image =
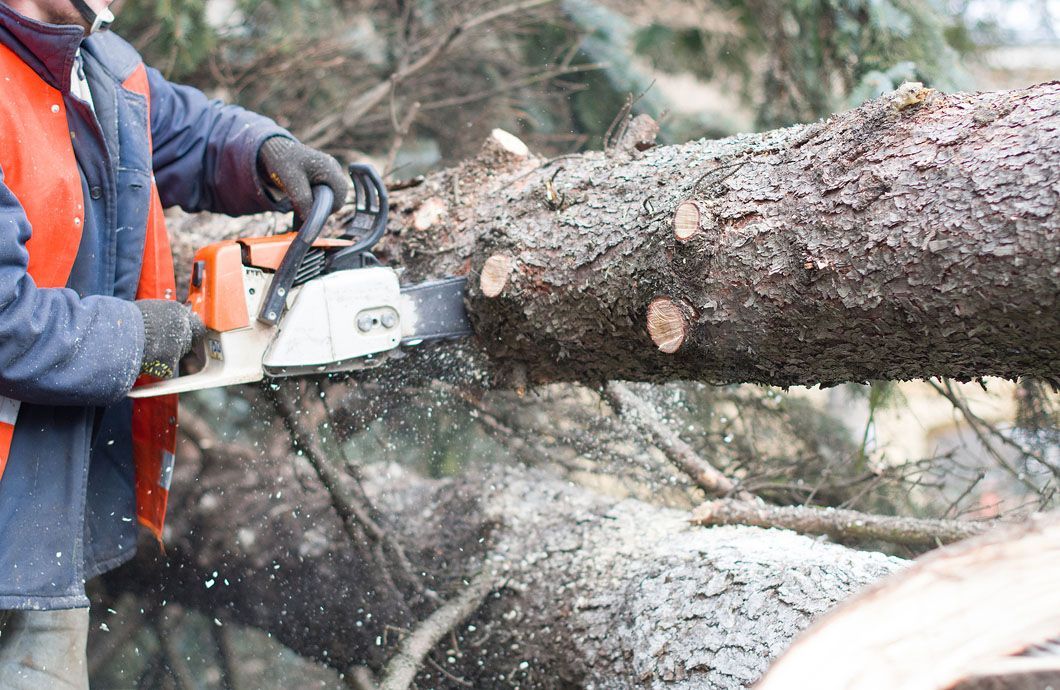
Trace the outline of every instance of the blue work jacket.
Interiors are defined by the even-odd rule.
[[[153,173],[163,205],[235,215],[277,209],[257,176],[256,155],[265,138],[289,134],[267,118],[207,99],[199,90],[170,83],[149,67],[151,155],[142,103],[125,97],[121,84],[143,62],[134,49],[111,31],[85,37],[80,27],[52,25],[30,20],[0,2],[0,41],[63,95],[86,208],[80,246],[66,288],[37,288],[27,272],[26,241],[33,231],[17,198],[0,178],[0,395],[22,402],[6,469],[0,483],[0,609],[55,609],[88,606],[83,582],[131,558],[136,548],[137,532],[130,431],[131,407],[126,395],[138,374],[144,341],[142,318],[134,304],[145,240],[142,199],[127,190],[130,181]],[[71,67],[80,47],[95,109],[70,94]],[[4,75],[0,74],[0,98],[18,98],[18,93],[5,93]]]

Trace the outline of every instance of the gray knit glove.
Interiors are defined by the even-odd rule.
[[[187,306],[176,301],[157,299],[147,299],[134,302],[143,316],[144,332],[144,350],[141,362],[141,374],[146,374],[163,379],[172,377],[177,371],[179,360],[192,349],[193,345],[205,336],[206,329],[199,317]]]
[[[257,158],[259,173],[264,180],[286,194],[299,217],[307,219],[313,200],[311,188],[315,185],[327,185],[334,193],[332,212],[338,211],[344,203],[350,183],[338,161],[329,155],[309,147],[293,139],[281,136],[274,136],[267,139],[259,150]]]

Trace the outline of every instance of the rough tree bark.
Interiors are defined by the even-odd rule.
[[[913,86],[821,123],[755,135],[616,153],[592,153],[551,162],[485,148],[482,156],[395,197],[392,248],[414,275],[470,271],[474,277],[469,303],[480,341],[493,360],[526,372],[530,381],[677,378],[786,385],[943,376],[958,378],[1057,374],[1060,357],[1060,85],[1053,83],[1021,91],[943,96]]]

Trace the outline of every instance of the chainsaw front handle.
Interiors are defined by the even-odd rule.
[[[351,253],[370,251],[386,232],[388,217],[388,197],[385,185],[373,167],[367,164],[351,163],[348,168],[355,195],[355,214],[350,222],[350,229],[341,237],[355,240],[355,244],[347,250]],[[363,236],[359,237],[352,232],[358,229],[368,230]]]
[[[371,165],[354,163],[348,166],[354,192],[354,213],[347,223],[345,230],[339,238],[353,241],[352,245],[329,256],[327,260],[327,272],[368,267],[379,264],[370,250],[376,245],[386,232],[388,219],[388,198],[386,188],[382,180]]]
[[[286,309],[286,299],[293,286],[299,269],[307,253],[319,236],[331,212],[334,194],[330,187],[323,185],[313,186],[313,203],[309,213],[295,239],[291,243],[275,274],[263,301],[258,317],[259,322],[272,326],[277,325]]]

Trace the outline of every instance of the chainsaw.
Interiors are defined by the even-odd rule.
[[[371,251],[387,229],[388,193],[372,167],[354,163],[349,169],[355,195],[355,211],[337,238],[319,237],[332,208],[333,193],[327,186],[315,186],[312,208],[296,233],[223,241],[201,248],[195,255],[191,273],[188,303],[206,326],[206,335],[183,361],[178,376],[136,387],[128,394],[134,398],[171,394],[259,381],[263,379],[351,371],[376,367],[402,354],[402,349],[472,334],[463,300],[467,277],[455,277],[403,286],[395,269],[381,264]]]

